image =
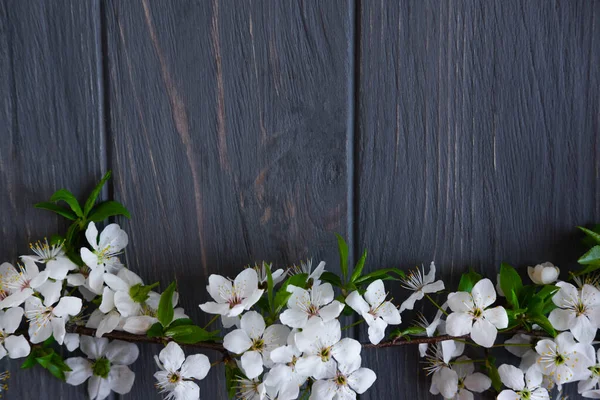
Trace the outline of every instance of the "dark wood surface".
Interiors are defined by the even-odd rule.
[[[197,307],[206,297],[204,288],[209,273],[234,274],[245,264],[269,260],[282,267],[310,257],[338,269],[334,232],[348,236],[355,255],[365,247],[370,251],[367,269],[392,266],[405,268],[435,260],[442,277],[453,283],[468,265],[491,276],[501,260],[523,266],[550,259],[566,270],[580,252],[574,226],[600,221],[598,173],[600,112],[600,1],[344,1],[274,2],[111,0],[57,2],[2,0],[0,4],[0,167],[1,260],[12,260],[27,250],[27,243],[65,226],[58,219],[30,207],[63,186],[83,195],[106,169],[113,169],[115,179],[102,196],[122,201],[132,212],[132,221],[120,221],[131,236],[125,262],[148,282],[178,279],[184,308],[199,324],[208,320]],[[365,350],[364,363],[378,372],[378,381],[362,399],[428,398],[429,379],[418,369],[416,348]],[[85,390],[61,385],[42,372],[19,372],[19,362],[1,361],[13,374],[7,399],[46,398],[84,399]],[[125,399],[160,398],[152,386],[154,348],[145,346],[143,358],[134,366],[137,376],[134,390]],[[225,399],[223,370],[216,367],[200,386],[203,399]],[[393,296],[400,301],[407,293],[393,287]]]

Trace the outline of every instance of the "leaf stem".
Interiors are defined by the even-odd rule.
[[[207,324],[203,329],[205,330],[217,320],[220,315],[221,314],[216,314]]]
[[[353,323],[343,327],[342,330],[346,330],[355,326],[356,326],[365,321],[364,319],[359,319],[361,320],[356,321]]]
[[[426,298],[445,315],[448,316],[448,313],[440,306],[438,304],[429,294],[425,294]]]

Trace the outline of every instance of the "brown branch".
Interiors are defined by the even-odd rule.
[[[401,346],[405,345],[424,344],[430,344],[437,343],[443,341],[449,340],[464,339],[468,337],[468,335],[456,337],[451,336],[447,335],[440,335],[442,336],[426,337],[420,337],[408,339],[397,339],[390,341],[382,342],[378,344],[366,343],[362,343],[362,348],[381,348]]]

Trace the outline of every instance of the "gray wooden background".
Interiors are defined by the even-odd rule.
[[[207,298],[204,287],[210,273],[235,274],[244,264],[265,259],[283,267],[308,257],[326,260],[333,271],[338,268],[334,231],[347,236],[355,256],[366,247],[370,253],[366,269],[392,266],[405,268],[435,260],[442,275],[453,283],[468,265],[493,277],[501,260],[520,266],[550,260],[567,269],[581,251],[574,225],[600,222],[599,148],[600,118],[600,1],[500,0],[288,1],[0,0],[0,256],[4,262],[26,252],[28,243],[66,226],[56,217],[32,208],[33,203],[47,199],[56,188],[67,187],[82,196],[106,170],[112,168],[115,177],[102,197],[122,201],[133,213],[132,221],[121,221],[131,237],[126,256],[128,265],[149,281],[179,279],[183,305],[198,323],[208,320],[197,307]],[[418,368],[416,347],[381,351],[365,350],[364,363],[377,371],[379,380],[363,399],[428,398],[429,379]],[[85,389],[65,386],[40,371],[18,371],[19,362],[4,360],[2,365],[13,372],[7,399],[84,399]],[[135,367],[137,382],[126,399],[159,398],[152,386],[154,348],[147,346]],[[201,385],[202,399],[225,399],[223,370],[216,367]],[[394,287],[394,298],[402,300],[407,294]]]

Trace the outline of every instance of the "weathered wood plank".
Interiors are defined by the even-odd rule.
[[[445,2],[419,1],[361,2],[358,189],[359,203],[358,246],[369,248],[372,267],[410,266],[435,260],[444,279],[455,282],[468,265],[493,276],[501,260],[521,266],[551,260],[563,267],[571,266],[581,252],[574,226],[599,221],[598,144],[600,105],[600,3],[591,1],[529,1]],[[378,371],[379,380],[363,399],[428,398],[430,380],[417,368],[418,354],[415,348],[365,354],[364,362]],[[403,300],[408,293],[393,289],[394,299]]]
[[[79,196],[86,193],[105,169],[104,136],[102,128],[99,82],[101,72],[97,66],[100,58],[97,48],[99,41],[99,7],[96,1],[64,1],[60,2],[0,0],[0,175],[0,229],[2,240],[0,260],[15,263],[19,255],[28,254],[28,243],[58,232],[68,225],[51,213],[32,208],[34,203],[47,200],[56,188],[67,187]],[[85,387],[75,388],[58,381],[47,372],[40,369],[20,370],[21,361],[4,358],[1,368],[11,370],[7,399],[80,399],[85,397]]]
[[[153,2],[144,0],[134,2],[106,1],[111,150],[111,165],[115,171],[114,197],[132,209],[133,222],[125,224],[131,243],[126,253],[129,266],[148,280],[178,280],[184,307],[197,322],[208,321],[197,306],[207,298],[204,287],[211,272],[234,276],[248,262],[271,260],[281,268],[308,257],[337,262],[334,232],[347,233],[347,167],[346,163],[348,86],[350,20],[347,2],[191,2]],[[144,398],[154,390],[150,355],[137,364],[138,379],[129,399]],[[223,368],[216,368],[201,385],[202,398],[225,399]]]

